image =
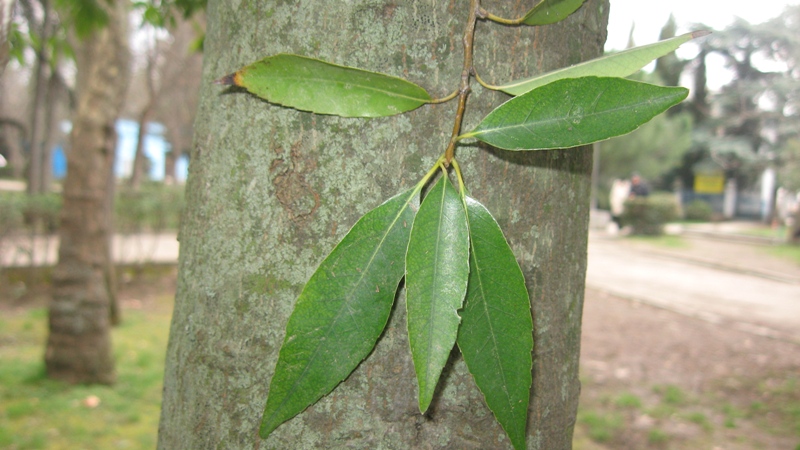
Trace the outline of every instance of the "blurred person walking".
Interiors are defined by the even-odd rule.
[[[643,197],[649,196],[649,189],[648,185],[644,182],[638,174],[634,174],[631,178],[630,193],[630,198]]]
[[[621,216],[624,211],[624,204],[631,194],[631,182],[627,180],[616,179],[612,182],[612,186],[610,192],[610,207],[612,220],[616,225],[618,230],[622,229]]]

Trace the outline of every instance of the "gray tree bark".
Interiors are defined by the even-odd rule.
[[[109,282],[111,224],[110,215],[110,197],[113,193],[111,180],[116,138],[114,125],[122,106],[128,75],[127,0],[118,0],[109,4],[109,22],[82,42],[77,54],[78,84],[78,103],[73,119],[73,127],[70,137],[70,149],[67,157],[68,171],[63,190],[63,207],[61,216],[59,258],[53,274],[53,296],[49,309],[49,332],[45,356],[48,377],[74,383],[112,383],[115,377],[110,335],[110,304],[113,298]]]
[[[382,119],[363,120],[314,115],[272,105],[239,91],[213,86],[211,81],[272,53],[291,52],[404,77],[420,84],[438,97],[458,88],[462,59],[462,44],[468,2],[354,0],[349,2],[322,3],[308,0],[244,2],[231,0],[210,2],[203,83],[187,188],[187,210],[182,227],[179,283],[168,349],[159,445],[161,449],[254,448],[510,448],[509,441],[485,405],[460,356],[454,351],[428,415],[417,410],[415,378],[406,336],[404,294],[399,294],[388,327],[371,356],[328,396],[280,427],[263,443],[257,434],[270,380],[293,303],[313,270],[361,215],[417,181],[446,148],[456,107],[453,103],[423,107],[408,114]],[[578,367],[592,161],[591,148],[517,154],[467,143],[456,150],[469,190],[495,214],[521,264],[529,289],[535,324],[534,384],[529,414],[528,447],[547,450],[570,448],[579,394]],[[609,8],[608,0],[590,0],[564,23],[539,28],[509,27],[479,22],[475,40],[475,65],[483,78],[499,84],[601,55]],[[467,130],[508,97],[473,85],[464,126]],[[485,1],[484,8],[505,18],[522,14],[537,2],[509,2]]]

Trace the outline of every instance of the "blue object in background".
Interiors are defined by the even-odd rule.
[[[138,133],[138,123],[130,120],[121,119],[116,122],[117,142],[117,151],[114,172],[117,179],[128,178],[132,175]],[[145,156],[150,162],[146,165],[148,169],[148,177],[152,180],[164,180],[164,164],[166,153],[169,149],[169,145],[164,138],[164,126],[158,123],[150,122],[147,126],[143,148]]]
[[[121,119],[116,122],[117,141],[114,173],[117,179],[125,179],[131,177],[136,149],[138,132],[138,122]],[[146,165],[148,171],[147,178],[156,181],[163,181],[165,177],[165,165],[166,155],[170,150],[170,146],[164,137],[165,128],[162,124],[150,121],[147,125],[147,132],[144,137],[144,154],[149,161]],[[60,145],[53,150],[52,159],[52,170],[54,179],[62,179],[66,176],[67,168],[66,157],[62,145]],[[178,182],[185,182],[188,172],[188,158],[183,154],[176,162],[175,174]]]
[[[67,166],[66,156],[63,149],[63,145],[59,145],[53,149],[52,154],[52,174],[54,179],[62,179],[66,176]]]

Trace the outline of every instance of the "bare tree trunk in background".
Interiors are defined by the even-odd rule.
[[[43,165],[42,155],[45,143],[46,125],[46,110],[48,106],[48,82],[50,75],[50,60],[47,47],[49,38],[52,34],[55,17],[49,0],[41,0],[43,17],[40,30],[38,30],[40,40],[39,45],[36,49],[36,56],[33,81],[34,85],[34,91],[29,128],[30,133],[28,139],[29,148],[27,172],[27,193],[32,194],[41,193],[41,181]],[[28,13],[29,17],[28,23],[33,24],[37,23],[33,19],[33,14]]]
[[[60,107],[63,103],[63,99],[67,96],[66,87],[62,82],[61,78],[54,73],[48,78],[46,100],[46,111],[44,115],[44,128],[43,145],[41,151],[39,184],[37,191],[43,193],[51,191],[53,175],[52,172],[52,151],[59,141],[60,135],[59,122],[63,117],[63,113],[59,114]]]
[[[0,77],[2,77],[5,67],[9,59],[9,37],[11,25],[11,20],[13,15],[15,0],[0,0]]]
[[[407,342],[404,293],[399,294],[387,328],[371,355],[335,390],[260,442],[258,428],[288,316],[309,275],[362,214],[415,183],[446,149],[456,105],[425,106],[407,114],[387,118],[362,120],[310,114],[269,104],[239,90],[226,91],[210,82],[269,54],[292,52],[411,79],[439,98],[458,88],[463,58],[462,40],[469,2],[360,0],[336,2],[265,0],[241,5],[233,0],[209,1],[202,88],[187,188],[187,210],[182,220],[179,280],[168,349],[158,446],[162,449],[347,448],[503,449],[511,447],[456,351],[451,357],[428,413],[420,416],[416,399],[416,382]],[[570,448],[580,389],[578,371],[592,169],[591,146],[566,151],[508,152],[477,145],[461,145],[456,152],[469,190],[497,217],[521,265],[529,290],[535,325],[534,383],[529,413],[528,444],[530,449],[557,450]],[[475,39],[475,66],[488,82],[501,83],[586,60],[602,54],[609,8],[608,0],[589,0],[565,22],[538,28],[506,27],[479,21]],[[464,125],[467,131],[508,96],[473,85]],[[503,17],[518,17],[537,2],[483,1],[483,8]]]
[[[0,118],[0,126],[3,126],[3,132],[0,136],[0,144],[6,148],[7,152],[6,156],[11,169],[11,177],[15,179],[21,179],[24,175],[25,162],[24,151],[21,144],[26,138],[27,134],[27,129],[25,124],[20,121],[9,118]],[[6,106],[4,97],[0,97],[0,111],[5,111]]]
[[[147,100],[140,114],[138,124],[137,143],[134,158],[131,176],[129,181],[130,187],[134,190],[139,190],[144,176],[146,155],[144,149],[148,123],[153,115],[157,106],[158,94],[155,77],[157,76],[156,59],[157,47],[158,43],[154,40],[152,44],[153,48],[149,52],[147,56],[147,64],[145,76]]]
[[[160,85],[158,96],[169,101],[159,101],[156,113],[156,119],[165,125],[171,149],[167,156],[165,171],[165,182],[177,180],[176,163],[191,142],[191,132],[198,101],[202,72],[202,55],[196,47],[198,39],[205,29],[205,15],[194,15],[192,20],[179,23],[173,30],[173,39],[165,53],[165,60],[160,69]]]
[[[129,185],[134,190],[139,190],[144,176],[146,156],[144,152],[145,141],[147,133],[147,125],[152,115],[154,106],[154,102],[149,100],[140,115],[138,122],[137,142]]]
[[[185,143],[191,139],[190,131],[197,105],[202,67],[202,54],[197,51],[195,45],[204,28],[204,16],[196,15],[189,21],[182,21],[170,29],[171,41],[158,40],[153,47],[154,51],[149,55],[145,81],[148,101],[142,110],[140,124],[155,119],[165,126],[167,139],[171,146],[171,151],[166,155],[165,168],[165,182],[170,183],[176,179],[175,162],[181,155],[184,150]],[[137,157],[134,163],[134,178],[144,178],[144,156],[143,149],[137,149]]]
[[[77,51],[78,102],[73,121],[70,150],[67,156],[68,170],[64,186],[60,237],[59,260],[53,275],[53,296],[49,310],[49,332],[45,357],[48,377],[74,383],[113,383],[115,376],[110,336],[110,299],[107,280],[111,237],[109,188],[115,151],[115,122],[121,109],[128,77],[127,0],[117,0],[109,5],[109,23],[84,40]]]
[[[116,268],[113,258],[111,245],[107,247],[104,271],[105,284],[109,299],[109,318],[112,326],[116,326],[122,323],[122,313],[118,295],[118,282]],[[106,216],[109,233],[108,240],[110,244],[115,228],[114,215],[114,202],[117,189],[114,168],[116,158],[112,158],[111,164],[107,167],[108,171],[106,197],[106,204],[107,212]]]

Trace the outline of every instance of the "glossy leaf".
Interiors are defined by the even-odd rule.
[[[591,76],[606,77],[626,77],[635,73],[654,60],[674,51],[683,44],[695,38],[708,35],[708,31],[697,31],[661,41],[656,43],[629,49],[527,79],[519,80],[497,87],[500,90],[512,95],[520,95],[538,87],[561,79]]]
[[[469,283],[457,342],[468,368],[491,410],[508,435],[515,449],[525,449],[525,442],[528,406],[532,381],[533,327],[529,299],[522,272],[498,224],[485,207],[474,199],[467,197],[466,202],[471,243]]]
[[[442,177],[427,194],[421,205],[413,224],[406,260],[407,322],[410,346],[419,388],[419,410],[424,413],[431,402],[438,380],[456,340],[460,318],[457,312],[462,306],[466,291],[469,272],[469,241],[467,220],[462,199],[447,177]]]
[[[392,76],[333,64],[319,60],[290,54],[279,54],[258,61],[216,81],[217,84],[239,86],[270,102],[305,111],[349,117],[371,117],[390,116],[412,110],[428,102],[431,98],[423,88],[411,82]]]
[[[639,126],[686,98],[689,90],[678,87],[664,87],[618,78],[585,77],[556,81],[514,98],[495,109],[471,132],[461,135],[459,139],[474,137],[493,146],[510,150],[528,150],[568,148],[599,141],[631,132]]]
[[[418,191],[411,190],[394,197],[361,218],[321,264],[305,286],[288,321],[286,333],[270,388],[259,434],[265,438],[280,424],[296,415],[328,393],[350,374],[374,347],[387,322],[398,285],[404,274],[404,258],[418,200]]]
[[[579,9],[586,0],[543,0],[532,8],[524,17],[522,23],[529,25],[535,26],[551,24],[561,21]]]

